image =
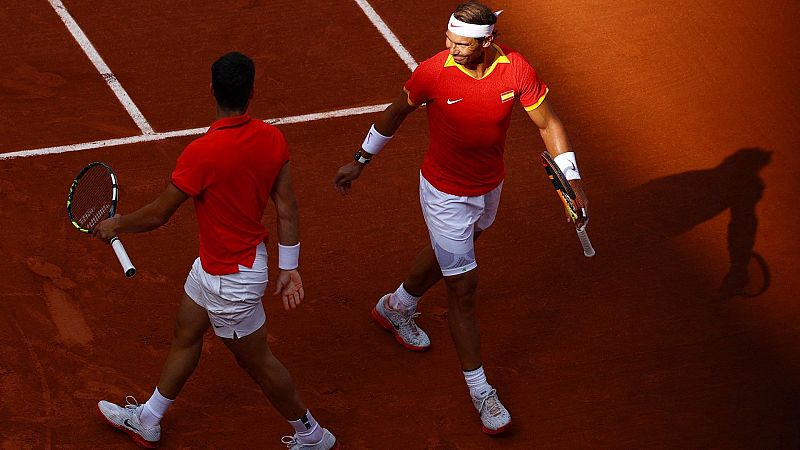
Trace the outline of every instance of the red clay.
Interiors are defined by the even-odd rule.
[[[427,236],[417,202],[417,173],[428,138],[424,111],[413,115],[344,199],[334,192],[331,178],[362,140],[372,117],[353,117],[282,126],[291,147],[304,250],[301,268],[307,299],[298,311],[285,312],[274,298],[265,298],[271,347],[288,368],[314,415],[349,449],[797,448],[800,393],[800,310],[796,269],[800,246],[790,233],[799,216],[793,200],[798,190],[800,35],[798,2],[712,2],[622,0],[603,7],[560,0],[541,5],[509,0],[500,21],[500,41],[525,54],[551,88],[550,100],[566,126],[581,165],[592,214],[589,230],[598,256],[586,259],[535,159],[544,146],[523,111],[515,111],[507,143],[507,177],[498,220],[477,245],[480,275],[479,306],[486,372],[514,418],[514,430],[494,439],[480,433],[447,328],[445,291],[438,285],[422,300],[420,322],[435,345],[428,353],[405,352],[368,322],[374,299],[398,285]],[[161,231],[125,237],[126,248],[140,273],[126,281],[110,248],[75,231],[65,218],[64,203],[71,177],[90,160],[108,161],[120,175],[122,213],[148,202],[164,188],[177,156],[190,138],[59,155],[0,161],[0,272],[4,286],[0,296],[0,448],[131,448],[91,412],[98,400],[150,395],[167,351],[183,281],[197,252],[196,227],[188,204]],[[353,2],[320,9],[315,1],[269,6],[258,2],[65,2],[156,130],[207,126],[214,116],[208,87],[208,63],[221,52],[237,49],[254,54],[259,72],[253,115],[271,117],[387,102],[398,93],[409,72]],[[6,64],[0,64],[0,152],[132,135],[134,126],[46,3],[4,6]],[[162,448],[280,448],[280,436],[292,431],[214,337],[208,336],[199,368],[163,422]],[[442,48],[445,21],[456,2],[374,0],[373,5],[418,61]],[[718,296],[725,275],[754,292],[768,279],[767,291],[754,298]],[[752,147],[773,152],[767,164],[722,162]],[[46,92],[10,90],[8,80],[30,87],[55,79],[53,73],[65,81]],[[731,267],[745,255],[749,281]]]

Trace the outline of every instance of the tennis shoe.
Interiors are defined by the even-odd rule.
[[[301,443],[298,439],[297,433],[293,436],[284,436],[281,440],[289,450],[335,450],[339,449],[339,445],[334,435],[327,429],[323,427],[323,435],[321,440],[316,443]]]
[[[472,397],[473,404],[478,411],[482,422],[482,431],[487,434],[494,435],[502,433],[508,430],[512,424],[511,416],[507,409],[501,403],[495,389],[492,389],[485,397],[481,398]]]
[[[143,425],[140,421],[140,417],[141,411],[144,405],[139,405],[133,396],[128,396],[124,407],[105,401],[105,400],[98,402],[97,407],[98,411],[111,426],[128,434],[133,440],[138,445],[145,448],[157,448],[160,440],[160,425],[149,427]]]
[[[416,312],[416,307],[408,310],[393,309],[388,306],[388,301],[391,294],[385,294],[377,303],[371,312],[373,319],[383,328],[393,333],[394,337],[404,348],[414,351],[426,351],[430,346],[430,340],[427,334],[417,326],[415,320],[420,314]]]

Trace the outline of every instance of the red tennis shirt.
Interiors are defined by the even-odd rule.
[[[238,272],[238,264],[251,268],[255,258],[257,245],[266,239],[267,231],[262,222],[262,217],[276,179],[283,166],[289,159],[287,144],[281,132],[275,127],[245,115],[220,119],[213,123],[206,134],[190,143],[181,154],[172,175],[172,183],[180,190],[193,197],[199,228],[200,258],[204,271],[214,275],[224,275]]]
[[[504,178],[503,152],[513,104],[516,98],[528,112],[535,109],[544,101],[549,89],[537,76],[534,69],[521,54],[504,46],[494,45],[499,55],[481,79],[476,79],[462,66],[456,63],[446,49],[420,64],[404,87],[412,103],[416,105],[426,103],[430,140],[429,148],[421,169],[423,176],[440,191],[459,196],[480,196],[494,189]]]

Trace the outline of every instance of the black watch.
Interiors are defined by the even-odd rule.
[[[359,150],[355,153],[354,158],[354,160],[359,163],[364,165],[368,164],[371,160],[372,155],[368,153],[364,152],[361,151],[363,150]],[[370,156],[365,156],[365,155],[369,155]]]

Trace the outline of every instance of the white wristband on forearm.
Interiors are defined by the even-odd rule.
[[[556,163],[564,175],[567,180],[581,179],[578,169],[574,152],[566,152],[558,155],[553,158],[555,163]]]
[[[392,136],[387,137],[379,133],[375,128],[374,124],[373,124],[365,138],[364,142],[362,144],[362,149],[368,153],[372,155],[377,155],[387,143],[391,140]]]
[[[278,254],[278,267],[282,270],[293,270],[298,268],[299,264],[300,242],[292,246],[286,246],[279,243],[278,246],[279,251]]]

